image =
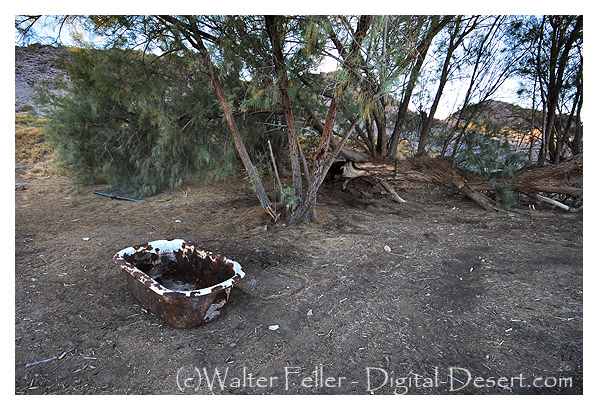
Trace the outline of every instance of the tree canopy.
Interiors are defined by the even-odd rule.
[[[338,156],[352,161],[388,163],[409,155],[447,156],[460,164],[478,164],[477,159],[495,155],[494,164],[520,166],[521,161],[500,162],[520,149],[509,134],[473,127],[483,103],[495,97],[509,78],[521,81],[521,97],[528,96],[531,118],[527,138],[529,159],[536,150],[538,163],[553,162],[582,152],[582,16],[576,16],[258,16],[58,16],[55,25],[74,24],[101,39],[102,54],[92,50],[79,52],[70,67],[70,93],[56,100],[54,130],[67,161],[81,173],[93,177],[101,171],[120,185],[125,179],[148,195],[164,187],[180,185],[185,174],[232,173],[232,150],[234,146],[262,206],[275,219],[280,218],[262,180],[269,163],[267,142],[273,142],[280,169],[289,171],[291,193],[281,186],[279,199],[291,206],[288,222],[295,223],[316,217],[317,192],[330,166]],[[449,94],[455,96],[456,113],[444,121],[436,118],[439,107]],[[17,16],[16,27],[24,36],[31,35],[40,16]],[[327,73],[319,72],[324,61],[334,61],[338,69]],[[490,139],[501,140],[502,144],[489,144]],[[80,45],[92,48],[80,38]]]

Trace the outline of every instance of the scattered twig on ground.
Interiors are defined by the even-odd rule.
[[[26,368],[31,366],[47,362],[57,359],[59,358],[57,356],[53,356],[53,357],[46,359],[38,361],[31,363],[26,364],[25,366]]]

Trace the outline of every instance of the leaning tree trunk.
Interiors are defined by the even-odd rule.
[[[244,144],[229,104],[224,94],[218,75],[217,71],[213,64],[207,51],[201,42],[198,44],[203,56],[205,65],[208,69],[211,80],[234,140],[235,145],[246,170],[250,178],[259,201],[264,210],[276,221],[278,217],[275,214],[272,208],[272,204],[264,188],[260,177],[254,165],[253,164]]]
[[[421,42],[416,49],[416,59],[414,65],[411,70],[409,80],[404,91],[404,95],[399,107],[395,124],[390,140],[389,151],[388,149],[387,156],[392,159],[397,158],[397,149],[399,144],[401,131],[404,125],[408,107],[425,59],[433,39],[449,22],[451,18],[446,16],[440,21],[440,16],[431,16],[431,24],[425,37]]]
[[[208,71],[209,75],[230,130],[234,140],[234,143],[254,188],[259,201],[264,210],[276,221],[278,217],[274,212],[272,208],[272,204],[264,188],[260,177],[250,158],[242,139],[231,109],[231,102],[225,97],[219,77],[217,68],[213,64],[210,54],[204,44],[204,38],[212,38],[212,36],[200,30],[192,20],[188,19],[187,22],[181,19],[168,15],[165,15],[156,17],[162,22],[173,25],[178,33],[198,51],[204,65]],[[176,41],[183,41],[178,36],[174,36]]]
[[[329,158],[321,164],[317,165],[313,174],[314,179],[308,189],[305,200],[294,210],[288,221],[291,224],[298,224],[305,216],[309,212],[311,208],[315,207],[316,202],[317,192],[324,180],[328,171],[344,145],[356,124],[358,120],[357,118],[346,131],[341,140],[336,146]]]
[[[272,208],[272,204],[264,188],[260,177],[250,158],[242,139],[231,109],[230,101],[226,100],[219,77],[217,68],[213,64],[210,54],[204,44],[204,39],[213,37],[212,36],[200,30],[192,20],[188,19],[187,22],[181,19],[168,15],[165,15],[156,17],[162,22],[173,25],[178,33],[198,51],[204,65],[208,71],[209,75],[230,130],[233,137],[236,148],[247,172],[251,180],[259,201],[264,210],[276,221],[278,217],[274,212]],[[178,36],[174,36],[176,41],[183,41]]]

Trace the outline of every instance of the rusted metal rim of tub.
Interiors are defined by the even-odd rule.
[[[177,296],[184,297],[193,297],[211,294],[231,287],[245,276],[239,263],[205,250],[196,248],[196,246],[181,239],[175,239],[171,240],[158,240],[137,246],[128,247],[118,252],[114,255],[113,260],[124,269],[130,273],[139,281],[145,284],[155,292],[160,295],[168,294],[171,297]],[[197,252],[201,258],[209,258],[215,263],[219,257],[226,263],[232,266],[234,273],[232,277],[222,282],[212,286],[200,289],[183,291],[168,289],[129,262],[125,260],[124,256],[134,254],[137,252],[142,252],[155,253],[160,259],[164,256],[174,255],[175,251],[183,251],[187,248],[191,248],[192,252]]]

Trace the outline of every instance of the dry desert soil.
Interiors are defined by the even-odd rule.
[[[342,191],[339,183],[323,186],[319,199],[320,222],[287,227],[270,223],[242,178],[230,178],[224,182],[194,185],[146,199],[146,204],[116,200],[92,194],[97,187],[78,186],[66,177],[31,173],[31,166],[17,163],[15,178],[24,190],[15,191],[15,393],[20,394],[309,394],[582,394],[583,376],[583,213],[570,214],[546,207],[534,211],[522,206],[513,213],[494,213],[483,210],[462,197],[426,187],[400,191],[407,204],[396,204],[383,194],[364,200]],[[111,259],[118,250],[153,240],[182,238],[239,262],[247,275],[233,289],[229,301],[215,321],[190,329],[176,329],[163,322],[130,295],[123,272]]]

